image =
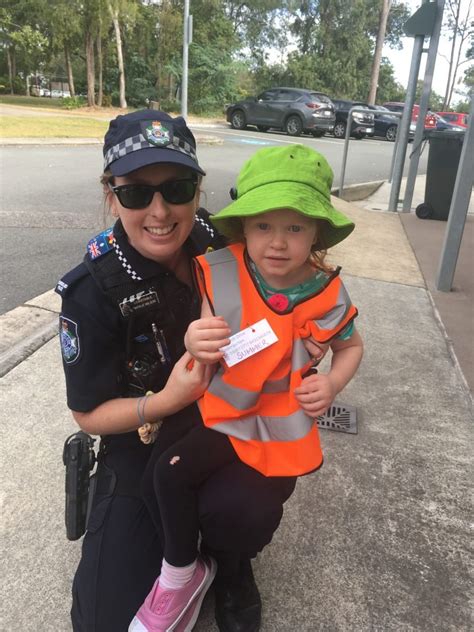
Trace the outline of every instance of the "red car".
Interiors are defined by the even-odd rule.
[[[468,128],[468,114],[464,113],[452,112],[437,112],[437,114],[450,123],[464,128]]]
[[[425,122],[424,126],[425,130],[436,129],[436,118],[434,114],[429,111],[425,118]],[[413,134],[415,130],[419,112],[419,107],[418,103],[413,105],[410,130]],[[382,104],[389,110],[398,112],[402,112],[404,108],[404,103],[398,102],[389,102]]]

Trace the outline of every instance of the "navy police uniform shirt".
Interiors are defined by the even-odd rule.
[[[80,412],[88,412],[104,402],[124,395],[123,372],[126,356],[126,330],[119,308],[99,287],[86,266],[84,262],[63,276],[55,289],[62,297],[62,309],[60,317],[59,332],[66,383],[68,408]],[[106,236],[99,244],[96,238],[90,242],[88,248],[90,256],[96,257],[113,248],[127,274],[133,279],[145,279],[164,274],[164,285],[167,277],[173,277],[173,288],[178,282],[187,293],[186,310],[182,305],[170,305],[171,310],[184,318],[177,328],[184,333],[190,321],[199,317],[199,303],[196,292],[178,281],[171,272],[159,264],[140,255],[130,244],[119,219],[113,229],[115,248],[112,242],[107,243],[107,231],[101,234]],[[225,244],[208,221],[209,214],[200,208],[192,231],[184,246],[191,257],[201,254],[209,247],[219,248]],[[167,293],[167,303],[174,300],[183,302],[183,291],[174,299],[174,293]],[[173,358],[168,374],[177,358]]]

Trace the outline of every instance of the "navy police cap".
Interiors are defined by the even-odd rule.
[[[112,120],[104,139],[103,153],[104,157],[104,171],[109,170],[116,176],[123,176],[135,170],[152,164],[163,163],[175,164],[205,175],[197,160],[195,138],[182,117],[174,118],[164,112],[146,109],[119,116]]]

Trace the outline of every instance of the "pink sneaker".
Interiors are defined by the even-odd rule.
[[[183,588],[175,590],[164,589],[159,587],[159,577],[129,626],[128,632],[190,632],[196,623],[204,597],[214,578],[217,568],[216,562],[211,558],[198,557],[197,566],[192,578]]]

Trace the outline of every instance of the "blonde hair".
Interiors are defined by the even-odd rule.
[[[317,269],[329,274],[333,272],[334,268],[324,261],[327,255],[327,247],[325,241],[323,228],[326,221],[314,218],[317,225],[316,241],[313,245],[309,257],[310,263]],[[232,237],[230,240],[231,243],[240,243],[245,244],[245,238],[243,226],[241,218],[229,218],[228,222],[232,222]]]

